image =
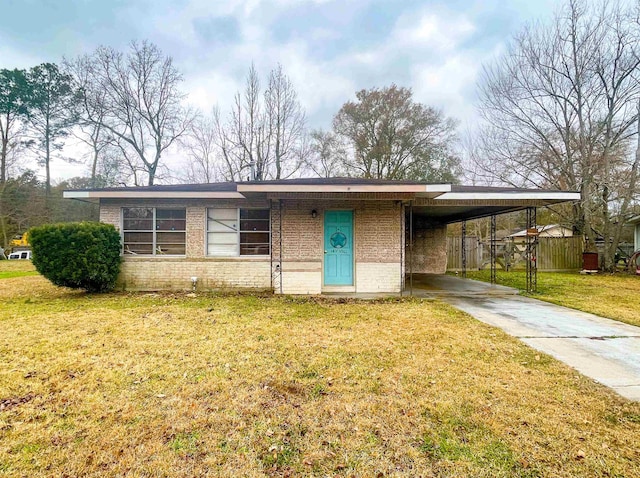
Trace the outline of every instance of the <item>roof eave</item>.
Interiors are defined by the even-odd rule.
[[[516,200],[537,200],[559,202],[580,200],[580,193],[572,192],[558,192],[536,191],[518,191],[516,192],[450,192],[442,194],[435,199],[440,200]]]
[[[451,191],[451,185],[449,184],[380,184],[376,185],[368,184],[337,184],[333,185],[329,184],[308,185],[292,184],[238,184],[237,187],[238,192],[245,193],[353,193],[413,193],[417,195],[426,195],[434,197]]]
[[[64,191],[63,197],[73,199],[104,199],[108,198],[121,199],[218,199],[243,199],[246,197],[238,192],[228,191],[163,191],[159,190],[149,191],[126,190],[112,191],[88,190],[79,190],[75,191]]]

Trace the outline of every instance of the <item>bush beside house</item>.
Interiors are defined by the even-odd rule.
[[[89,222],[46,225],[33,228],[29,231],[33,257],[33,263],[38,271],[55,285],[83,289],[89,292],[105,292],[114,288],[119,273],[121,260],[121,242],[120,235],[113,225]]]

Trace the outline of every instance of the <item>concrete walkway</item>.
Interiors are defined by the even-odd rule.
[[[513,289],[503,290],[485,283],[448,276],[430,277],[422,278],[428,287],[416,290],[418,296],[430,296],[430,292],[459,309],[488,324],[498,327],[536,349],[550,355],[574,368],[583,374],[609,387],[627,399],[640,401],[640,328],[590,314],[513,294]],[[439,294],[436,284],[448,288]]]

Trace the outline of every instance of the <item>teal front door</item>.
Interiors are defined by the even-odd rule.
[[[324,286],[342,286],[353,285],[353,211],[325,211],[324,218]]]

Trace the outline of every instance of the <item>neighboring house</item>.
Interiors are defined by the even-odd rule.
[[[334,178],[330,179],[301,179],[272,181],[94,189],[66,191],[63,197],[99,201],[100,221],[114,225],[122,233],[124,257],[120,281],[124,288],[145,290],[197,288],[202,289],[233,288],[270,289],[277,293],[296,294],[315,294],[335,292],[371,293],[375,292],[400,293],[408,273],[444,273],[446,269],[446,224],[454,222],[579,199],[577,192],[430,184],[419,182]]]
[[[572,237],[573,233],[572,229],[556,224],[551,224],[553,225],[536,226],[538,233],[538,237]],[[508,235],[508,237],[515,242],[522,242],[526,241],[527,233],[527,229]]]
[[[634,250],[639,252],[640,248],[640,216],[635,216],[628,221],[628,224],[635,226],[634,229]]]

